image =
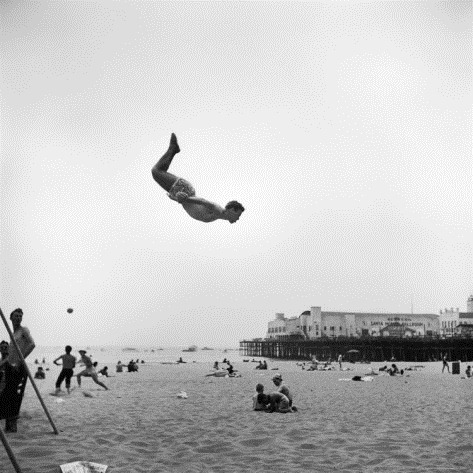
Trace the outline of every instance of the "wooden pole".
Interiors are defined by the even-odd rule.
[[[0,437],[3,444],[13,466],[16,472],[17,473],[22,473],[22,471],[18,463],[17,462],[13,452],[10,446],[2,429],[0,427]]]
[[[55,434],[58,435],[59,433],[53,421],[45,404],[37,387],[33,377],[26,363],[22,353],[14,337],[14,335],[0,307],[0,315],[10,336],[11,342],[14,345],[21,360],[33,387],[51,425]]]

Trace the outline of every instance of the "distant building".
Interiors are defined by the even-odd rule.
[[[282,313],[276,314],[276,318],[268,323],[267,339],[318,339],[326,337],[333,338],[341,337],[384,336],[412,337],[419,336],[436,336],[440,334],[439,318],[438,314],[370,313],[346,312],[336,312],[322,311],[320,307],[311,307],[311,309],[303,312],[297,317],[286,318]],[[473,313],[471,321],[473,324]]]
[[[459,308],[453,309],[455,308],[440,310],[439,323],[441,336],[447,337],[456,336],[466,336],[470,337],[473,336],[473,295],[470,295],[467,301],[467,312],[460,312]]]

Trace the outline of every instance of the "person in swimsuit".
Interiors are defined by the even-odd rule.
[[[91,359],[90,357],[86,356],[86,350],[79,350],[79,354],[81,355],[81,361],[85,366],[84,370],[77,374],[77,382],[80,389],[81,385],[81,377],[83,376],[92,378],[94,382],[102,387],[106,390],[108,390],[107,386],[98,380],[97,374]]]
[[[17,432],[17,422],[28,377],[27,369],[23,361],[35,348],[35,343],[27,327],[21,325],[23,317],[23,312],[21,308],[17,308],[11,313],[10,318],[13,328],[13,337],[20,351],[22,356],[18,352],[14,343],[10,344],[9,348],[8,355],[0,364],[5,364],[5,385],[0,402],[0,419],[5,419],[5,432]]]
[[[71,355],[72,347],[68,345],[65,348],[65,353],[52,361],[55,365],[59,365],[58,361],[62,359],[62,369],[57,379],[56,383],[56,387],[55,394],[59,394],[62,381],[65,380],[66,389],[68,393],[70,393],[71,379],[73,375],[73,370],[75,367],[76,361],[76,357]]]
[[[256,401],[257,405],[264,406],[264,410],[267,412],[277,412],[284,413],[295,412],[295,409],[290,406],[289,400],[287,396],[280,392],[277,391],[269,394],[265,394],[262,392],[257,394]]]
[[[176,135],[172,133],[168,150],[159,160],[152,169],[152,175],[154,179],[161,187],[167,191],[170,199],[175,201],[182,205],[185,211],[194,219],[204,222],[210,222],[221,219],[234,223],[238,220],[245,209],[238,201],[229,201],[224,208],[214,203],[202,198],[196,196],[194,187],[186,180],[169,173],[168,169],[174,157],[180,150],[177,140]]]

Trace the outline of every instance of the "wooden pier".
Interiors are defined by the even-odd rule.
[[[422,362],[442,360],[444,353],[450,361],[473,361],[473,338],[462,338],[458,337],[446,338],[421,337],[409,338],[387,337],[365,337],[357,338],[340,337],[312,340],[291,340],[261,339],[240,341],[240,354],[245,356],[308,361],[313,355],[319,360],[337,359],[339,354],[343,355],[345,361],[388,361],[392,359],[399,361]]]

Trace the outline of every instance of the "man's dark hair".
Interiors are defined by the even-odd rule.
[[[246,209],[237,201],[231,201],[226,204],[225,209],[228,209],[241,210],[242,212]]]
[[[68,355],[69,353],[70,355],[71,350],[72,352],[72,347],[68,345],[65,347],[65,350]]]
[[[23,316],[23,312],[21,308],[17,308],[11,312],[10,317],[11,318],[13,314],[18,313],[22,316]]]

